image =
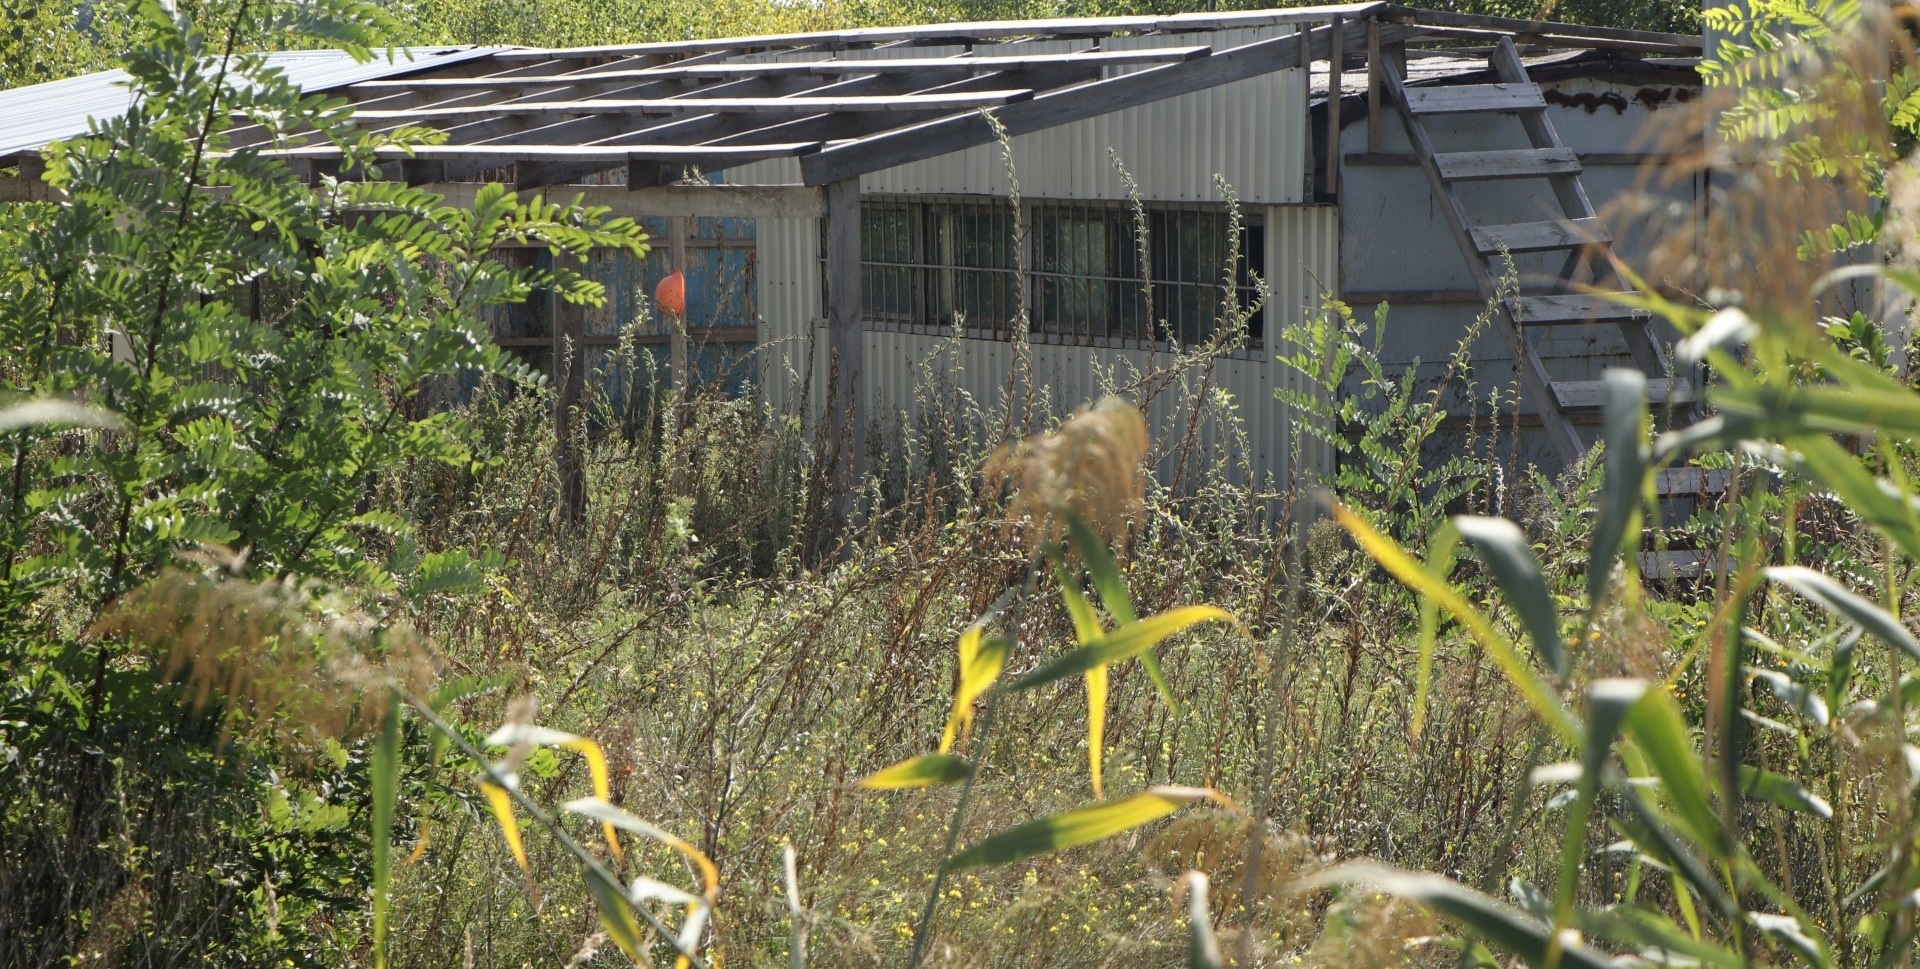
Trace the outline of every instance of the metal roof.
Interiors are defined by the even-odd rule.
[[[1366,50],[1368,45],[1509,39],[1531,45],[1682,56],[1699,53],[1699,37],[1417,10],[1373,0],[1332,6],[1179,15],[944,24],[572,49],[502,51],[484,65],[440,76],[361,82],[346,88],[361,125],[378,131],[419,124],[446,132],[440,145],[380,149],[406,181],[439,183],[505,176],[527,189],[623,171],[628,189],[674,183],[691,170],[709,173],[775,157],[797,160],[802,184],[817,186],[989,143],[1001,132],[1019,136],[1143,104]],[[327,168],[337,164],[339,150],[329,143],[282,149],[269,145],[273,132],[239,129],[234,142]],[[990,107],[999,127],[982,115]]]
[[[0,91],[0,161],[18,153],[36,150],[51,142],[86,134],[90,120],[106,121],[123,115],[132,102],[128,73],[117,69]],[[366,81],[398,77],[417,72],[440,69],[453,64],[498,53],[506,48],[452,46],[425,48],[398,48],[362,63],[340,50],[311,50],[278,52],[267,55],[268,64],[285,71],[289,79],[304,91],[318,92]]]

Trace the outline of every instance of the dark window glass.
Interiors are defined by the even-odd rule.
[[[869,320],[908,323],[917,322],[920,315],[920,299],[916,277],[921,258],[919,206],[906,203],[865,203],[863,207],[861,240],[863,309]]]
[[[1014,221],[1006,203],[931,204],[930,260],[933,279],[933,322],[944,325],[962,317],[969,329],[989,329],[1000,334],[1013,322],[1018,304],[1019,271]]]
[[[1219,320],[1254,301],[1254,276],[1265,264],[1264,235],[1257,224],[1243,221],[1234,247],[1231,220],[1223,208],[1161,206],[1147,210],[1144,256],[1135,213],[1124,205],[1105,203],[1038,203],[1030,208],[1028,277],[1023,281],[1014,215],[1003,200],[922,202],[903,199],[867,199],[862,212],[863,304],[868,320],[945,326],[961,318],[969,329],[1004,336],[1015,319],[1023,286],[1030,286],[1032,327],[1036,332],[1080,339],[1172,339],[1191,345],[1209,341]],[[1264,315],[1255,311],[1245,322],[1249,344],[1258,347],[1264,336]],[[1225,285],[1232,285],[1235,304],[1224,302]],[[1234,262],[1230,284],[1226,264]]]

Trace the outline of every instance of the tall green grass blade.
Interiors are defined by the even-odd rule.
[[[1638,524],[1648,459],[1640,443],[1647,409],[1645,376],[1636,371],[1614,368],[1604,373],[1604,473],[1588,566],[1588,596],[1591,610],[1597,610],[1609,590],[1614,562],[1624,548],[1628,534]]]
[[[389,693],[389,701],[373,750],[370,765],[372,876],[373,908],[372,929],[374,956],[377,969],[383,969],[386,964],[385,946],[389,917],[392,830],[396,807],[400,764],[399,756],[401,707],[398,696]]]
[[[1106,667],[1091,668],[1084,673],[1088,705],[1088,752],[1091,787],[1095,798],[1103,797],[1102,768],[1105,723],[1109,681]],[[1076,579],[1062,566],[1056,566],[1056,573],[1067,608],[1075,627],[1076,641],[1083,646],[1099,639],[1104,631],[1095,611],[1078,587]]]
[[[1001,635],[987,636],[981,623],[977,622],[962,633],[958,645],[958,681],[955,698],[940,741],[939,752],[948,753],[957,739],[966,734],[972,722],[974,704],[1000,676],[1011,647],[1010,641]]]
[[[1401,899],[1411,900],[1456,923],[1493,946],[1514,954],[1527,964],[1544,969],[1614,969],[1611,959],[1571,939],[1556,939],[1551,927],[1464,885],[1437,875],[1410,872],[1388,866],[1365,862],[1342,864],[1310,878],[1309,885],[1362,885]]]
[[[672,848],[688,858],[701,873],[703,894],[710,903],[717,897],[719,876],[717,868],[708,856],[690,843],[600,798],[581,798],[562,804],[563,810],[592,818],[626,831],[632,832]]]
[[[1582,768],[1575,800],[1566,817],[1555,898],[1551,921],[1556,932],[1570,928],[1581,869],[1586,857],[1588,822],[1616,739],[1631,710],[1647,692],[1644,681],[1625,679],[1604,679],[1594,683],[1588,691],[1587,729],[1582,752]]]
[[[645,952],[646,943],[631,903],[626,894],[608,872],[596,865],[587,865],[583,870],[590,892],[594,898],[603,931],[629,959],[635,965],[644,966],[652,964]]]
[[[1582,912],[1580,921],[1582,930],[1595,937],[1639,948],[1642,956],[1652,963],[1685,965],[1689,959],[1703,966],[1733,969],[1747,965],[1737,952],[1727,948],[1702,942],[1661,913],[1639,906],[1614,906]]]
[[[1209,880],[1203,872],[1190,871],[1185,874],[1189,927],[1188,969],[1222,969],[1223,961],[1212,922],[1208,896]]]
[[[1559,617],[1544,574],[1522,531],[1507,519],[1459,515],[1452,521],[1460,535],[1479,555],[1519,616],[1543,662],[1558,677],[1565,677],[1568,671],[1567,655],[1559,632]]]
[[[1767,936],[1792,951],[1814,969],[1825,969],[1832,964],[1821,944],[1808,935],[1800,921],[1792,916],[1771,913],[1749,912],[1746,919]]]
[[[1833,814],[1831,806],[1823,799],[1809,791],[1792,779],[1783,775],[1745,765],[1740,765],[1741,788],[1743,793],[1768,802],[1787,810],[1814,816],[1822,820],[1830,820]]]
[[[1430,694],[1434,662],[1438,644],[1439,606],[1432,596],[1421,594],[1419,598],[1420,639],[1416,673],[1416,689],[1409,731],[1411,740],[1418,740],[1423,732]],[[1455,565],[1459,532],[1449,520],[1439,527],[1429,546],[1427,559],[1436,575],[1451,576]]]
[[[1833,614],[1852,623],[1913,659],[1920,659],[1920,644],[1899,620],[1874,603],[1854,593],[1824,574],[1802,566],[1777,566],[1766,569],[1767,577],[1788,587],[1806,599]]]
[[[1804,720],[1817,727],[1826,727],[1830,719],[1829,707],[1825,699],[1812,689],[1794,681],[1785,672],[1760,668],[1749,668],[1750,675],[1765,682],[1774,696],[1793,709]]]
[[[874,790],[923,788],[959,782],[966,779],[971,768],[967,761],[951,754],[935,753],[917,756],[884,769],[860,781],[858,786]]]
[[[510,796],[504,788],[487,781],[481,781],[479,786],[488,803],[503,837],[515,859],[523,872],[530,873],[530,867],[522,840],[517,819],[514,813]]]
[[[1634,744],[1659,779],[1667,802],[1672,805],[1691,838],[1717,860],[1725,861],[1725,843],[1708,796],[1705,767],[1693,748],[1686,723],[1670,694],[1664,689],[1647,690],[1628,715],[1629,732]]]
[[[1692,932],[1698,937],[1703,929],[1691,898],[1696,895],[1708,901],[1714,914],[1724,920],[1737,916],[1738,907],[1704,862],[1689,849],[1675,834],[1673,825],[1631,785],[1623,784],[1614,786],[1614,792],[1629,809],[1619,823],[1637,849],[1650,859],[1668,868],[1673,874],[1676,901]]]
[[[1138,620],[1117,564],[1106,545],[1082,518],[1063,508],[1062,515],[1068,526],[1075,548],[1104,607],[1117,624],[1126,625]],[[1142,665],[1175,720],[1179,719],[1179,705],[1156,655],[1150,652],[1141,654]]]
[[[1224,622],[1239,626],[1233,616],[1217,607],[1201,605],[1176,608],[1114,629],[1093,642],[1079,647],[1057,660],[1031,673],[1012,684],[1012,690],[1026,690],[1143,654],[1168,638],[1197,624],[1210,621]]]
[[[1014,862],[1042,854],[1092,843],[1158,820],[1194,802],[1220,797],[1215,792],[1204,788],[1156,787],[1126,799],[1087,806],[1046,816],[994,835],[950,858],[949,868],[955,870]]]
[[[1470,631],[1496,665],[1541,718],[1567,741],[1577,741],[1581,733],[1578,722],[1553,691],[1535,672],[1515,648],[1480,611],[1467,602],[1452,586],[1344,506],[1334,505],[1334,519],[1352,535],[1361,548],[1392,575],[1417,594],[1429,596]]]
[[[1825,385],[1784,387],[1756,384],[1720,387],[1713,400],[1726,413],[1749,416],[1776,424],[1781,428],[1798,428],[1835,433],[1875,436],[1891,434],[1910,439],[1920,435],[1920,396],[1904,390],[1863,385],[1857,380],[1850,386]]]

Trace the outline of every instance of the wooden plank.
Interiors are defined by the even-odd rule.
[[[1484,180],[1578,174],[1581,169],[1576,155],[1567,148],[1535,148],[1439,153],[1434,156],[1435,163],[1443,179],[1450,181]]]
[[[1524,84],[1501,83],[1456,85],[1408,89],[1409,106],[1414,113],[1421,116],[1486,112],[1511,112],[1544,110],[1546,105],[1543,95],[1537,85],[1529,82]]]
[[[1613,323],[1645,318],[1646,312],[1622,305],[1607,294],[1559,294],[1553,295],[1514,298],[1508,301],[1518,326],[1572,325],[1601,322]],[[1618,297],[1638,297],[1637,293],[1619,293]]]
[[[1563,407],[1575,409],[1594,409],[1602,407],[1605,401],[1605,381],[1590,381],[1557,381],[1552,385],[1557,398]],[[1694,400],[1691,385],[1683,381],[1678,384],[1676,393],[1669,393],[1670,381],[1665,378],[1650,378],[1647,382],[1647,397],[1649,405],[1660,406],[1670,403],[1682,403]]]
[[[1325,46],[1330,40],[1331,29],[1322,26],[1302,33],[1249,43],[1189,62],[1158,66],[1062,90],[1047,91],[1030,100],[1002,107],[994,112],[1010,135],[1021,135],[1305,64],[1315,43]],[[802,160],[803,182],[813,186],[991,143],[996,139],[990,125],[976,113],[968,113],[831,145]],[[1410,35],[1411,29],[1395,25],[1382,28],[1382,43],[1395,43]],[[1353,44],[1364,42],[1364,25],[1355,22],[1344,28]]]
[[[1323,182],[1328,202],[1337,199],[1339,193],[1341,118],[1342,97],[1337,94],[1343,90],[1344,48],[1345,29],[1343,20],[1337,16],[1330,22],[1329,65],[1329,92],[1337,92],[1325,102],[1326,115],[1325,140],[1323,147],[1325,174]],[[1373,33],[1377,37],[1377,29]]]
[[[1035,92],[1022,88],[950,94],[820,97],[811,96],[746,98],[690,96],[665,99],[626,99],[604,98],[551,101],[517,101],[508,103],[356,112],[355,121],[394,121],[419,122],[437,118],[478,117],[505,114],[551,114],[574,115],[599,114],[681,114],[685,113],[810,114],[849,112],[954,111],[998,106],[1028,100]]]
[[[1507,35],[1528,34],[1641,47],[1655,47],[1681,55],[1702,53],[1701,36],[1598,26],[1579,25],[1547,21],[1448,12],[1395,5],[1379,15],[1395,22],[1440,27],[1450,27]]]
[[[1698,157],[1676,152],[1577,152],[1576,155],[1584,170],[1596,167],[1615,166],[1637,167],[1646,166],[1666,166]],[[1388,167],[1405,167],[1418,165],[1419,161],[1414,155],[1402,153],[1369,152],[1348,152],[1344,159],[1347,166]]]
[[[1667,550],[1663,551],[1643,551],[1639,553],[1640,572],[1648,579],[1669,581],[1680,579],[1698,578],[1725,566],[1725,561],[1715,562],[1708,552],[1700,550]]]
[[[384,146],[373,149],[375,157],[385,159],[474,160],[496,165],[525,160],[605,163],[610,166],[630,161],[655,161],[687,164],[719,160],[729,164],[741,164],[770,158],[803,155],[821,148],[820,141],[748,145],[646,145],[618,146],[570,145],[456,145]],[[260,155],[287,158],[337,158],[340,150],[331,145],[263,150]]]
[[[1367,97],[1368,101],[1367,134],[1368,153],[1376,153],[1382,150],[1383,130],[1383,106],[1380,73],[1383,68],[1384,56],[1379,34],[1379,21],[1369,18],[1366,23],[1368,84]]]
[[[1091,50],[1057,54],[876,58],[829,58],[811,61],[673,64],[630,70],[594,70],[535,76],[450,78],[366,81],[353,85],[353,92],[479,90],[591,86],[682,78],[702,78],[843,76],[852,74],[905,73],[946,70],[975,72],[1029,70],[1053,66],[1105,67],[1176,62],[1207,56],[1213,50],[1207,45],[1113,51]]]
[[[1655,489],[1658,496],[1669,497],[1724,494],[1730,486],[1732,474],[1730,469],[1712,469],[1693,467],[1662,469],[1655,474]]]
[[[826,243],[824,251],[829,362],[832,389],[828,416],[835,457],[844,474],[838,483],[849,496],[865,473],[863,384],[864,344],[860,197],[858,178],[848,178],[825,186]],[[842,504],[842,509],[850,511],[850,504]]]
[[[572,186],[548,193],[553,200],[564,201],[579,198],[584,205],[607,207],[614,217],[666,216],[752,218],[817,218],[822,212],[821,190],[802,186],[756,186],[734,185],[693,186],[660,186],[631,191],[621,185]],[[446,197],[449,204],[470,208],[484,183],[427,183],[419,187]]]
[[[1470,232],[1479,251],[1484,254],[1493,254],[1505,250],[1512,253],[1540,252],[1592,244],[1608,244],[1613,240],[1605,223],[1597,218],[1570,220],[1554,220],[1471,227]]]

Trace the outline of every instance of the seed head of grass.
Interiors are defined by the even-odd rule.
[[[1120,397],[1108,397],[1073,414],[1053,432],[999,448],[986,463],[986,477],[989,484],[1013,489],[1014,495],[1008,511],[1008,524],[1034,544],[1057,541],[1065,524],[1059,513],[1068,512],[1084,521],[1112,546],[1121,546],[1144,507],[1144,463],[1149,447],[1147,424],[1138,409]]]

